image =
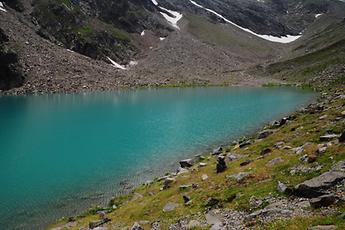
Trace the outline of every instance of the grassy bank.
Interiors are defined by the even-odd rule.
[[[318,144],[322,144],[319,137],[327,133],[334,133],[339,134],[345,130],[344,115],[340,113],[345,110],[345,99],[335,97],[331,91],[320,96],[319,101],[325,104],[325,109],[318,113],[304,112],[295,112],[288,123],[278,128],[270,126],[264,127],[273,130],[273,134],[263,139],[257,139],[255,135],[247,138],[253,143],[242,148],[237,144],[226,146],[223,150],[224,156],[230,153],[238,155],[239,159],[227,162],[227,169],[221,173],[216,173],[217,157],[207,153],[196,161],[193,166],[186,171],[177,175],[169,174],[175,180],[164,190],[164,180],[155,179],[152,183],[148,183],[137,188],[130,195],[114,198],[106,208],[96,207],[75,218],[62,219],[53,227],[60,226],[74,229],[87,228],[90,222],[100,220],[100,216],[96,212],[103,209],[111,221],[103,225],[113,229],[122,229],[126,227],[131,227],[133,223],[141,221],[141,228],[150,229],[153,223],[159,223],[161,229],[168,229],[170,225],[183,220],[196,220],[201,224],[191,229],[209,229],[204,214],[211,209],[232,210],[249,214],[270,205],[270,201],[265,201],[268,196],[272,199],[290,199],[290,196],[280,194],[277,190],[277,183],[280,181],[291,187],[327,171],[337,162],[345,159],[345,145],[335,143],[327,147],[326,152],[317,155]],[[307,208],[308,215],[298,216],[286,219],[266,221],[256,220],[252,227],[266,229],[300,229],[319,224],[334,224],[340,229],[345,229],[345,222],[336,212],[345,212],[345,206],[344,202],[339,202],[331,207],[330,212],[325,215],[323,209],[317,209]],[[308,168],[312,168],[319,165],[323,166],[318,170],[304,172],[290,173],[296,166]],[[249,173],[242,180],[236,180],[230,176],[242,172]],[[173,211],[162,211],[167,203],[177,204]],[[255,207],[250,203],[253,197],[264,201],[259,206]],[[305,154],[314,161],[301,162],[300,158]],[[298,154],[294,153],[294,148],[303,146],[303,152]],[[210,197],[219,200],[217,204],[209,204]],[[184,204],[183,196],[187,196],[191,200],[188,204]],[[274,147],[280,142],[284,142],[284,148]],[[279,163],[271,165],[271,161],[279,158]],[[243,227],[250,223],[244,222]],[[265,150],[268,154],[262,154]],[[207,179],[201,177],[207,175]]]

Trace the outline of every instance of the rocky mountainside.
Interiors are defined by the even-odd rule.
[[[335,36],[342,36],[340,32],[345,10],[345,3],[340,1],[326,0],[311,1],[307,0],[268,0],[264,1],[250,0],[243,1],[233,0],[116,0],[3,0],[0,21],[0,28],[8,39],[1,41],[3,47],[9,47],[17,57],[14,62],[18,63],[12,75],[16,75],[14,82],[7,72],[14,68],[2,67],[0,90],[6,90],[6,93],[24,94],[31,93],[72,92],[84,90],[103,90],[129,86],[199,84],[263,84],[272,73],[276,76],[272,81],[279,81],[285,77],[270,70],[263,73],[259,79],[256,71],[244,71],[253,66],[265,66],[269,63],[280,62],[331,46],[336,42]],[[338,29],[329,29],[338,25]]]

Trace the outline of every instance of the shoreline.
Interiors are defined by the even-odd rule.
[[[242,141],[247,140],[255,140],[257,135],[260,131],[264,130],[273,124],[273,123],[288,117],[292,117],[301,110],[302,110],[315,103],[322,97],[322,92],[318,91],[314,89],[315,95],[307,102],[299,106],[292,111],[284,115],[280,115],[268,122],[258,125],[258,127],[253,130],[249,131],[245,134],[240,137],[235,137],[227,142],[223,142],[216,146],[224,148],[222,149],[230,148],[238,144]],[[184,173],[182,168],[178,166],[179,162],[174,162],[169,165],[173,168],[175,164],[176,170],[172,171],[168,170],[160,175],[156,175],[152,181],[148,181],[134,186],[133,188],[128,190],[125,194],[122,194],[111,199],[108,203],[112,203],[112,199],[120,199],[134,193],[138,188],[154,183],[164,180],[164,178],[172,176],[177,176]],[[191,158],[194,166],[201,161],[201,159],[208,158],[213,155],[209,153],[216,149],[214,145],[210,146],[200,152],[202,154],[195,154],[192,156],[185,156]],[[82,217],[94,209],[98,210],[112,210],[112,208],[108,206],[103,207],[101,206],[95,206],[97,207],[92,207],[88,210],[83,212],[76,216],[67,218],[67,219],[71,219]],[[298,89],[303,89],[303,86],[299,86],[297,84],[292,86],[288,85],[258,86],[261,87],[292,87]],[[217,85],[207,86],[201,86],[195,85],[191,87],[235,87],[233,86],[221,86]],[[58,220],[58,222],[65,221],[67,217],[63,217]],[[144,87],[142,88],[132,88],[129,90],[147,89]],[[165,87],[155,87],[155,89],[160,89]],[[175,86],[171,87],[166,87],[167,88],[174,88]],[[305,89],[310,91],[310,88]],[[53,223],[50,227],[55,225]],[[185,159],[181,159],[182,162]],[[241,86],[235,86],[238,87],[243,87]]]

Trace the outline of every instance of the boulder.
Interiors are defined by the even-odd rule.
[[[212,153],[214,155],[218,155],[222,153],[223,152],[223,148],[221,146],[216,148],[215,148]]]
[[[284,147],[285,143],[282,141],[278,141],[280,142],[276,142],[274,146],[276,149],[282,149]]]
[[[207,163],[201,162],[199,163],[199,167],[203,167],[207,166]]]
[[[233,178],[234,179],[238,182],[240,182],[245,178],[250,176],[252,174],[248,172],[239,172],[241,173],[234,174],[229,176],[229,178]]]
[[[181,167],[184,168],[188,168],[192,166],[193,164],[193,160],[191,159],[184,159],[186,160],[182,160],[179,162]]]
[[[333,166],[331,170],[311,179],[299,184],[295,187],[294,194],[297,196],[301,197],[312,198],[320,196],[326,194],[321,190],[326,189],[327,189],[333,186],[339,182],[345,179],[345,161],[341,161],[339,162]]]
[[[166,204],[163,209],[163,212],[170,212],[176,209],[178,205],[178,204],[170,202]]]
[[[242,158],[246,156],[248,155],[246,155],[233,153],[229,153],[227,156],[227,159],[230,161],[234,161]]]
[[[326,207],[327,206],[331,205],[336,202],[336,198],[337,199],[334,195],[330,194],[326,194],[328,195],[323,195],[316,198],[312,198],[310,201],[310,205],[314,208]]]
[[[288,187],[283,183],[279,181],[278,180],[277,188],[278,192],[284,194],[286,194],[288,190]]]
[[[322,154],[326,152],[327,150],[327,145],[320,144],[322,145],[318,145],[317,153],[320,154]]]
[[[273,131],[271,130],[264,130],[262,131],[258,134],[257,139],[263,139],[267,137],[273,133]]]
[[[225,160],[225,157],[223,156],[219,156],[217,162],[216,168],[216,172],[219,173],[224,172],[227,168]]]

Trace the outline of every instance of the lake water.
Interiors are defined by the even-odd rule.
[[[60,217],[75,215],[93,205],[106,203],[112,195],[121,193],[132,186],[142,183],[177,167],[180,160],[233,140],[238,137],[261,127],[265,123],[282,116],[309,102],[314,97],[312,93],[289,88],[239,88],[211,87],[209,88],[186,88],[127,90],[105,93],[94,93],[70,95],[59,95],[0,97],[0,221],[2,229],[40,229]]]

